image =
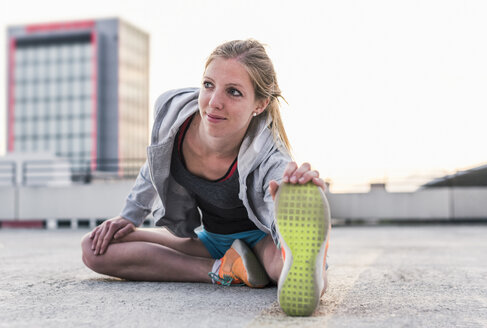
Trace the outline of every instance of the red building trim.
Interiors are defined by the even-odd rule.
[[[123,121],[121,115],[122,115],[121,104],[122,103],[121,98],[121,77],[120,77],[122,69],[121,68],[121,47],[123,40],[123,36],[121,32],[121,23],[119,20],[118,25],[118,33],[117,56],[117,67],[118,65],[117,72],[117,120],[118,118],[117,127],[117,152],[118,156],[117,161],[118,170],[118,174],[121,178],[124,172],[122,156],[126,155],[122,153],[121,145],[125,140],[122,141],[122,134],[121,130],[122,130]]]
[[[38,24],[34,24],[26,26],[26,32],[28,33],[45,32],[49,31],[66,30],[87,29],[91,29],[95,27],[95,21],[88,20],[90,21],[65,22],[57,23]]]
[[[97,75],[98,71],[97,62],[98,44],[97,35],[95,31],[91,31],[91,42],[93,54],[92,59],[92,106],[92,135],[91,133],[92,141],[91,166],[92,171],[96,169],[97,165],[97,79]]]
[[[4,221],[0,221],[0,227],[3,229],[33,229],[38,228],[36,229],[41,229],[45,228],[45,222],[42,220],[6,220]]]
[[[16,43],[16,39],[12,38],[9,44],[9,73],[8,88],[9,91],[8,96],[8,132],[8,142],[7,149],[9,153],[14,151],[14,137],[15,99],[15,63]]]

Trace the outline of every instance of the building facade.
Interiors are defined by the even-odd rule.
[[[147,33],[117,18],[83,21],[16,26],[8,28],[8,91],[7,152],[47,152],[69,160],[75,173],[109,172],[123,174],[132,169],[138,169],[145,156],[149,130],[148,123],[149,106],[148,102],[149,78],[149,37]]]

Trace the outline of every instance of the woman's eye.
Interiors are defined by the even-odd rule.
[[[234,88],[231,88],[227,91],[233,96],[237,96],[235,97],[242,96],[242,93],[241,92]]]
[[[213,85],[211,84],[213,83],[207,81],[203,82],[204,89],[205,88],[209,88]]]

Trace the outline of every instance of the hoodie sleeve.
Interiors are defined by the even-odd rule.
[[[275,244],[278,245],[279,241],[276,230],[274,214],[274,201],[272,198],[269,187],[270,181],[274,180],[280,184],[282,180],[283,174],[287,165],[291,160],[290,156],[276,149],[274,152],[262,166],[261,169],[265,170],[265,174],[262,183],[262,192],[264,196],[263,199],[265,211],[265,215],[267,223],[266,224],[269,228],[273,239]]]
[[[140,171],[133,187],[126,200],[125,206],[122,210],[120,215],[130,221],[136,226],[140,226],[152,209],[152,206],[157,195],[156,191],[150,179],[149,167],[146,160]]]
[[[270,197],[271,201],[270,191],[269,187],[270,181],[274,180],[280,184],[282,180],[285,169],[288,164],[291,160],[290,156],[284,153],[276,148],[273,152],[261,166],[261,169],[265,171],[262,186],[266,198]]]
[[[159,196],[153,184],[150,173],[148,161],[146,161],[140,170],[134,185],[126,199],[126,203],[122,210],[120,215],[133,223],[137,226],[141,225],[145,219],[151,212],[155,199]],[[174,99],[183,95],[187,95],[187,99],[185,103],[197,98],[197,93],[199,89],[195,88],[186,88],[170,90],[165,92],[157,98],[154,107],[154,121],[151,138],[151,145],[158,144],[161,126]]]
[[[125,204],[120,214],[124,218],[132,222],[136,226],[140,226],[152,210],[152,206],[157,195],[157,192],[154,187],[150,178],[150,173],[147,159],[141,168],[137,177],[135,183],[126,199]],[[160,116],[165,104],[176,92],[176,90],[170,90],[160,95],[157,99],[154,106],[154,122],[151,140],[152,140],[152,143],[157,142],[157,132],[162,118],[156,119]]]

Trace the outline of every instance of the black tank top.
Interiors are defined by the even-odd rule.
[[[224,176],[216,180],[208,180],[197,176],[188,171],[185,164],[182,149],[183,141],[188,127],[194,116],[190,116],[183,124],[180,128],[175,140],[173,148],[171,166],[171,174],[178,183],[184,187],[193,195],[202,214],[202,219],[203,225],[207,231],[220,234],[229,234],[258,229],[253,222],[249,219],[246,209],[238,196],[239,190],[239,176],[237,168],[237,157],[234,161]]]

